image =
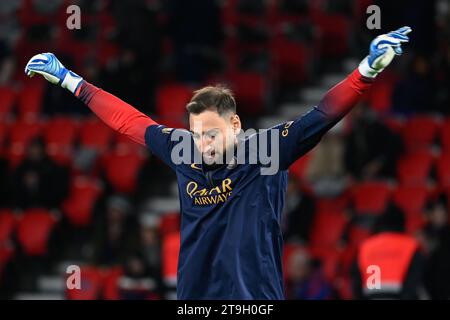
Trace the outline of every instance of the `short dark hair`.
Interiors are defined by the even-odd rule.
[[[236,113],[236,104],[233,93],[230,89],[223,85],[218,85],[214,86],[208,86],[195,91],[193,96],[190,101],[187,105],[186,108],[189,113],[195,114],[199,114],[206,110],[212,110],[216,111],[221,116],[226,113]]]
[[[378,216],[375,222],[373,229],[373,233],[377,233],[389,231],[398,232],[405,232],[405,216],[403,210],[392,202],[388,204],[388,205],[385,211],[382,215]]]

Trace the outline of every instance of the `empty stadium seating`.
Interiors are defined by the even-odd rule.
[[[402,134],[405,145],[407,150],[420,150],[425,148],[429,148],[435,140],[439,131],[440,124],[438,120],[430,116],[414,116],[407,121],[403,129]]]
[[[24,211],[23,215],[19,217],[17,229],[17,235],[18,241],[24,253],[29,256],[43,256],[47,254],[49,237],[57,221],[55,217],[48,211],[44,209],[29,209]]]
[[[137,176],[144,160],[142,156],[136,153],[128,153],[122,154],[115,152],[104,156],[103,161],[103,166],[107,180],[117,192],[127,193],[129,194],[135,191],[137,180]]]
[[[113,136],[113,131],[102,122],[96,118],[92,118],[92,119],[84,121],[81,126],[79,134],[80,144],[82,147],[87,148],[98,150],[99,152],[103,152],[109,149]]]
[[[432,153],[425,151],[405,155],[397,162],[397,175],[399,183],[405,185],[422,185],[426,184],[429,178],[432,167],[434,161],[434,157]]]
[[[390,198],[391,192],[391,188],[388,183],[382,182],[365,182],[355,186],[353,189],[353,206],[355,211],[360,214],[375,214],[375,215],[383,213],[383,212],[387,205]]]
[[[103,282],[102,273],[100,269],[95,267],[90,266],[86,266],[81,268],[81,278],[80,289],[66,289],[66,298],[69,300],[95,300],[100,298],[102,293],[103,287]]]
[[[93,179],[85,177],[76,177],[71,184],[70,192],[68,197],[64,202],[62,206],[64,213],[71,224],[78,227],[85,227],[91,224],[92,220],[92,215],[95,204],[102,191],[102,188],[99,182]]]

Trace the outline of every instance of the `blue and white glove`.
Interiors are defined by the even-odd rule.
[[[376,37],[370,44],[370,53],[360,64],[358,68],[360,73],[364,76],[373,78],[387,67],[393,59],[395,55],[401,55],[403,52],[401,47],[402,43],[409,42],[409,38],[407,35],[412,31],[411,27],[405,26],[394,31]]]
[[[58,84],[62,87],[67,89],[74,94],[82,82],[83,78],[69,70],[64,67],[61,62],[57,59],[55,55],[51,53],[42,53],[34,56],[30,59],[25,68],[25,72],[29,77],[33,77],[36,73],[42,75],[45,79],[54,84]]]

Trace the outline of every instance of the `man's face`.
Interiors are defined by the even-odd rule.
[[[226,150],[231,150],[234,146],[236,142],[236,136],[239,132],[241,128],[241,124],[239,118],[236,114],[228,113],[221,116],[215,110],[206,110],[198,114],[190,114],[189,117],[190,131],[192,132],[194,141],[196,146],[201,153],[204,161],[207,164],[224,163],[225,159],[223,159]]]

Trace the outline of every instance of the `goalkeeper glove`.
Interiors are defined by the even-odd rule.
[[[50,53],[42,53],[34,56],[30,59],[25,68],[25,72],[29,77],[33,77],[35,73],[43,75],[45,79],[54,84],[58,84],[62,87],[67,89],[73,93],[78,89],[83,79],[83,78],[64,67],[54,54]]]
[[[358,68],[360,73],[364,76],[373,78],[391,63],[395,55],[401,55],[403,51],[401,47],[402,43],[409,42],[409,37],[407,36],[412,30],[410,27],[406,26],[393,31],[376,37],[370,44],[370,53],[360,64]]]

